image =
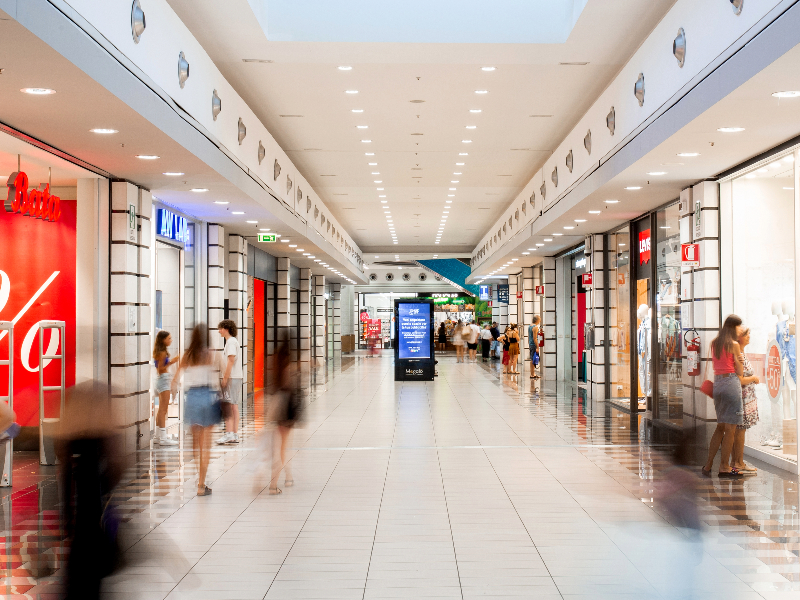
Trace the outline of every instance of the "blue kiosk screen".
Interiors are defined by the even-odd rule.
[[[421,359],[430,358],[431,337],[431,305],[422,303],[401,303],[398,307],[398,335],[399,339],[398,348],[400,359]]]

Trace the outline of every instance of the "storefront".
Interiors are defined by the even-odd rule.
[[[722,275],[721,297],[723,318],[730,313],[738,315],[750,333],[749,345],[743,350],[760,382],[755,387],[754,410],[745,410],[745,421],[750,425],[745,436],[746,454],[797,472],[797,380],[796,295],[798,276],[797,244],[798,196],[796,168],[798,153],[796,145],[769,153],[719,180],[720,204],[720,239]]]
[[[154,225],[154,251],[150,253],[152,280],[152,313],[151,340],[155,340],[156,335],[160,330],[171,333],[172,343],[168,349],[171,358],[181,356],[189,344],[192,330],[198,321],[197,307],[202,305],[196,267],[201,261],[200,249],[196,241],[203,225],[153,199],[152,221]],[[171,394],[167,416],[167,430],[179,426],[182,421],[183,411],[182,393]],[[156,368],[151,360],[151,414],[155,414],[159,400],[155,390]],[[155,419],[151,419],[151,430],[155,426]]]
[[[40,413],[40,368],[44,386],[55,386],[64,389],[80,381],[107,376],[108,362],[108,340],[99,327],[109,309],[100,285],[108,286],[108,276],[99,261],[108,256],[108,238],[95,228],[103,198],[107,203],[109,181],[11,135],[0,133],[0,175],[7,186],[0,211],[0,319],[5,328],[0,330],[0,361],[7,360],[13,337],[13,407],[22,430],[15,442],[15,449],[39,449],[40,416],[46,423],[56,423],[60,416],[62,392],[58,390],[43,391]],[[0,364],[0,397],[9,397],[9,366]],[[40,359],[40,323],[54,321],[63,324],[63,328],[43,329],[43,354],[62,358]]]
[[[395,299],[408,298],[414,298],[418,295],[414,293],[400,293],[387,292],[383,293],[359,293],[358,305],[359,320],[358,327],[358,349],[383,348],[391,348],[394,331],[394,323],[393,308]]]
[[[606,398],[632,412],[649,411],[654,422],[677,428],[684,425],[684,394],[682,378],[681,267],[680,221],[679,204],[675,201],[650,213],[623,227],[608,233],[605,241],[609,263],[608,308],[608,349]]]
[[[586,378],[585,332],[587,299],[587,294],[590,290],[583,277],[588,271],[584,244],[567,251],[556,257],[555,263],[556,271],[555,289],[556,299],[556,373],[559,380],[584,382]]]

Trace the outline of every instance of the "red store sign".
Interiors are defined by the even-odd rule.
[[[640,264],[644,264],[649,263],[651,256],[651,240],[650,229],[648,229],[639,233],[639,252]]]
[[[0,211],[0,239],[5,242],[0,257],[0,320],[14,322],[14,408],[21,426],[39,426],[39,350],[38,329],[40,321],[64,321],[66,341],[66,386],[74,385],[76,357],[76,230],[77,202],[61,201],[58,197],[50,195],[48,189],[28,191],[25,187],[27,180],[18,173],[9,178],[9,197],[12,210]],[[60,381],[60,362],[45,360],[44,365],[44,385],[58,385]],[[58,330],[50,330],[44,337],[44,352],[50,355],[61,353],[62,343]],[[58,392],[46,392],[45,397],[46,415],[58,416],[60,397]],[[0,332],[0,355],[5,356],[7,340],[4,332]],[[6,395],[6,378],[4,374],[0,378],[0,395]],[[19,213],[40,218],[20,219],[13,213]],[[42,219],[58,222],[52,226],[43,224]]]
[[[583,274],[582,275],[582,285],[585,286],[591,286],[592,284],[592,273],[585,273]]]
[[[51,222],[58,221],[61,215],[61,198],[49,193],[50,186],[46,183],[41,190],[34,189],[29,191],[28,187],[29,183],[27,174],[20,171],[11,174],[7,181],[8,192],[4,207],[7,213],[18,213]]]

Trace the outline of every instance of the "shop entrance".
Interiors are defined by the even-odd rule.
[[[587,259],[584,253],[584,246],[582,245],[556,258],[556,375],[558,380],[574,382],[585,381],[584,327],[586,320],[586,290],[582,283],[582,277],[587,271]]]

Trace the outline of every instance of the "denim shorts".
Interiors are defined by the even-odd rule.
[[[171,386],[173,378],[172,374],[168,372],[161,374],[157,374],[155,382],[155,390],[156,394],[160,394],[171,389]]]
[[[192,425],[197,425],[203,427],[209,427],[219,422],[221,418],[221,411],[218,392],[207,386],[190,387],[186,392],[184,408],[184,419],[187,424]]]

